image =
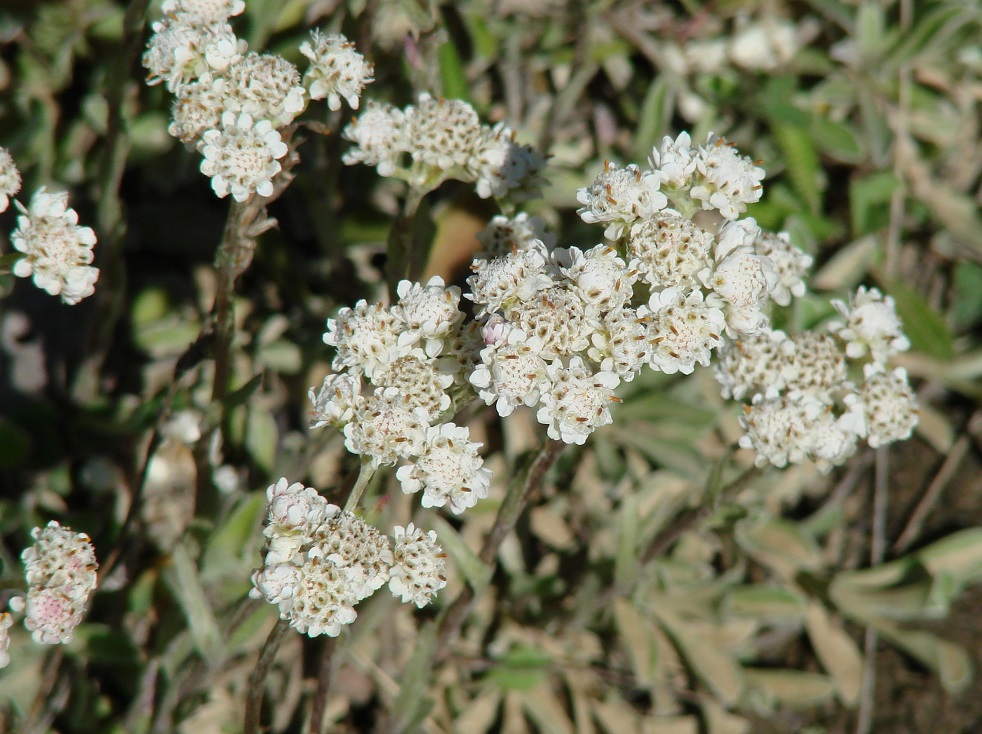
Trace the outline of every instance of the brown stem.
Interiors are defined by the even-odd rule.
[[[555,463],[567,445],[558,441],[548,440],[529,469],[523,483],[514,483],[509,489],[498,512],[495,522],[480,551],[479,558],[488,566],[492,565],[504,540],[513,529],[533,493],[539,489],[548,471]],[[434,658],[438,657],[448,642],[456,636],[468,612],[475,597],[475,589],[468,584],[458,595],[442,616],[437,633],[437,638],[434,650]]]
[[[323,724],[332,674],[334,654],[338,643],[338,637],[327,638],[322,655],[317,681],[317,687],[313,701],[309,732],[313,734],[321,734],[323,730]]]
[[[266,678],[271,668],[278,650],[289,628],[289,623],[281,618],[272,629],[265,642],[253,672],[250,677],[246,699],[246,707],[243,734],[257,734],[259,729],[262,705]]]

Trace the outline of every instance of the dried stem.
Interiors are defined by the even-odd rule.
[[[876,451],[870,560],[871,567],[875,567],[883,562],[886,549],[886,519],[888,494],[889,456],[887,447],[880,447]],[[856,734],[868,734],[872,731],[875,685],[875,655],[878,642],[878,632],[872,627],[867,627],[864,642],[864,654],[866,662],[863,673],[859,709],[857,716]]]
[[[280,618],[271,630],[265,642],[253,672],[250,677],[246,700],[246,707],[243,734],[255,734],[259,731],[260,719],[266,679],[279,648],[289,628],[289,622]]]
[[[324,725],[324,715],[326,708],[333,668],[333,661],[339,638],[331,637],[326,640],[322,654],[315,695],[313,701],[309,730],[310,734],[322,734]]]
[[[527,472],[524,482],[514,482],[509,488],[496,517],[495,522],[482,547],[479,556],[482,562],[491,567],[504,539],[513,529],[533,493],[539,490],[547,473],[559,457],[566,445],[562,442],[549,440],[543,447]],[[468,612],[475,597],[475,590],[471,585],[467,585],[444,611],[439,624],[434,652],[434,659],[439,656],[446,644],[456,636]]]

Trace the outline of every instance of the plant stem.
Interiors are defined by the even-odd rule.
[[[238,277],[251,263],[255,241],[245,235],[245,230],[251,223],[248,216],[251,212],[250,202],[256,197],[252,196],[244,202],[233,201],[230,207],[222,240],[216,254],[215,263],[217,278],[213,314],[215,335],[214,350],[215,369],[212,396],[214,401],[220,401],[227,397],[231,372],[231,347],[235,333],[234,293],[235,283]]]
[[[270,632],[265,642],[253,672],[250,677],[246,699],[246,707],[243,734],[256,734],[259,730],[262,704],[266,679],[279,648],[289,628],[289,623],[285,620],[279,619]]]
[[[410,186],[399,215],[393,223],[388,237],[386,275],[390,299],[394,304],[398,298],[396,290],[400,280],[407,279],[413,280],[418,277],[425,263],[426,252],[423,247],[429,244],[418,241],[416,217],[425,194]]]
[[[355,511],[364,492],[375,473],[376,469],[372,465],[371,460],[363,458],[360,467],[358,476],[355,483],[350,492],[344,507],[344,512],[353,512]]]
[[[559,441],[548,440],[530,466],[523,482],[513,482],[509,488],[497,514],[494,525],[486,538],[479,555],[480,560],[489,566],[493,564],[502,543],[507,536],[513,529],[533,493],[539,490],[548,471],[555,463],[567,445]],[[475,597],[475,589],[468,584],[441,615],[434,652],[434,658],[438,656],[449,641],[455,637],[467,614]]]
[[[326,640],[322,654],[315,695],[313,701],[309,730],[310,734],[321,734],[323,730],[323,722],[332,675],[334,654],[337,647],[338,638],[332,637]]]

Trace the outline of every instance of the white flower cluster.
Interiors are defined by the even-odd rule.
[[[70,641],[74,630],[83,618],[89,598],[96,587],[98,566],[90,539],[85,534],[72,532],[69,528],[62,528],[57,521],[52,521],[44,528],[35,528],[32,533],[36,543],[22,552],[28,590],[26,602],[25,625],[36,642],[42,644],[62,644]]]
[[[541,174],[545,164],[544,157],[531,146],[516,143],[514,132],[502,124],[491,127],[481,124],[477,113],[471,105],[461,100],[435,98],[425,93],[419,96],[417,104],[400,109],[370,100],[364,112],[344,129],[342,136],[356,145],[343,154],[343,161],[350,165],[361,163],[376,167],[379,175],[400,178],[419,191],[428,192],[450,178],[474,184],[481,198],[509,196],[516,201],[533,197],[543,181]]]
[[[268,539],[263,566],[253,573],[250,595],[278,606],[281,618],[289,621],[292,627],[312,637],[320,635],[337,636],[343,626],[352,623],[358,615],[354,607],[388,582],[393,594],[422,608],[445,583],[445,562],[434,532],[425,535],[411,525],[407,529],[396,527],[394,555],[388,538],[356,516],[328,503],[315,489],[282,478],[267,489],[268,516],[264,534]]]
[[[5,212],[9,205],[9,198],[17,194],[20,190],[22,181],[20,173],[10,153],[6,148],[0,147],[0,213]]]
[[[779,467],[813,460],[824,473],[853,454],[860,438],[874,448],[909,437],[917,422],[917,404],[904,369],[888,369],[887,362],[891,356],[909,347],[891,298],[874,289],[860,288],[848,303],[832,301],[844,320],[830,322],[827,332],[804,332],[790,337],[776,330],[742,338],[727,345],[714,367],[724,398],[751,399],[740,419],[745,431],[739,445],[756,451],[757,466],[772,464]],[[851,374],[863,379],[858,386],[850,378]]]
[[[201,172],[211,178],[213,190],[221,198],[230,194],[239,202],[256,193],[262,196],[272,195],[274,178],[282,169],[281,160],[289,153],[279,129],[290,124],[307,107],[307,99],[327,99],[331,110],[339,109],[342,96],[355,109],[363,86],[372,81],[372,68],[343,36],[312,33],[311,41],[302,44],[300,51],[311,63],[303,79],[297,67],[279,55],[249,52],[245,41],[236,37],[228,19],[244,11],[243,0],[167,0],[164,5],[165,18],[156,22],[142,62],[149,71],[148,84],[166,83],[175,96],[169,133],[191,147],[195,147],[202,153]]]
[[[18,218],[18,226],[9,237],[15,249],[24,255],[13,265],[13,273],[19,277],[32,277],[35,285],[52,295],[58,295],[64,303],[72,305],[93,294],[100,270],[91,265],[94,257],[92,248],[96,243],[96,236],[91,228],[78,225],[79,218],[77,212],[68,206],[68,193],[51,194],[42,187],[33,195],[29,207],[25,208],[19,201],[14,201],[21,214]]]
[[[466,365],[476,362],[480,332],[463,327],[464,315],[459,309],[460,288],[447,286],[436,276],[425,284],[402,281],[398,286],[399,301],[390,308],[361,301],[352,308],[345,308],[328,321],[324,341],[337,350],[332,364],[336,372],[327,376],[319,390],[310,389],[312,427],[330,425],[343,430],[347,450],[369,458],[374,467],[408,462],[396,472],[405,493],[423,492],[422,504],[427,507],[449,506],[457,514],[488,496],[491,475],[478,453],[481,444],[469,440],[469,429],[444,420],[455,412],[455,399],[467,391]]]
[[[0,669],[4,668],[9,664],[11,659],[8,651],[10,644],[9,630],[13,624],[13,618],[11,614],[3,611],[0,615]]]

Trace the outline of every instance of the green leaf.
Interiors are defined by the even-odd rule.
[[[503,690],[512,690],[525,691],[534,687],[546,679],[552,660],[551,656],[543,650],[529,646],[516,646],[508,651],[487,673],[487,680],[493,683]]]
[[[982,266],[973,262],[961,262],[955,265],[954,276],[954,292],[950,308],[950,312],[954,328],[960,331],[975,327],[982,319]]]
[[[766,621],[777,620],[799,619],[804,615],[807,605],[801,595],[785,587],[757,585],[737,586],[729,591],[724,599],[722,609],[725,617],[747,617]]]
[[[468,546],[455,528],[439,515],[433,514],[430,521],[437,533],[440,545],[444,548],[458,569],[479,597],[491,579],[492,572]]]
[[[253,406],[248,410],[245,438],[245,445],[256,464],[267,473],[271,471],[277,455],[279,440],[279,430],[274,413],[258,406]]]
[[[806,617],[806,627],[811,643],[823,666],[831,675],[836,687],[839,697],[848,707],[858,702],[861,691],[864,667],[863,657],[854,641],[819,602],[811,602]]]
[[[445,98],[470,101],[470,85],[467,80],[463,64],[452,36],[447,38],[440,45],[438,52],[438,61],[443,92]]]
[[[853,180],[849,188],[852,233],[857,238],[881,229],[887,225],[889,214],[889,204],[894,192],[899,185],[898,180],[889,172],[878,172],[861,179]]]
[[[945,321],[916,290],[902,282],[895,281],[888,284],[888,291],[895,301],[897,312],[914,349],[943,360],[950,359],[953,355],[953,337]]]
[[[640,161],[645,161],[651,155],[651,151],[665,133],[667,128],[667,120],[670,113],[669,96],[670,88],[666,75],[657,75],[649,87],[642,104],[637,127],[634,136],[635,145],[634,150],[634,159]]]
[[[163,577],[167,585],[183,612],[196,648],[202,658],[211,669],[221,666],[225,658],[222,636],[197,568],[186,546],[182,540],[174,549],[171,556],[171,565],[164,570]]]
[[[861,57],[867,62],[877,59],[884,46],[886,25],[883,6],[876,0],[865,0],[860,6],[856,20],[856,29],[855,40]]]
[[[820,151],[840,161],[851,163],[857,163],[862,160],[864,153],[861,137],[851,124],[846,122],[838,122],[816,114],[812,116],[809,131],[811,136]]]
[[[800,526],[792,521],[779,518],[765,516],[756,520],[741,521],[737,524],[735,536],[741,547],[757,559],[786,578],[791,578],[802,570],[817,570],[823,566],[823,557],[817,541]]]
[[[425,695],[429,682],[429,676],[436,647],[436,636],[437,626],[436,622],[430,622],[424,626],[415,639],[413,653],[402,673],[402,684],[392,710],[395,714],[395,720],[392,731],[409,732],[424,719],[433,705],[433,700]]]
[[[31,440],[29,434],[15,424],[0,416],[0,469],[9,469],[21,465],[28,457],[31,447]]]
[[[934,47],[941,45],[957,31],[977,22],[979,17],[978,6],[954,2],[938,4],[919,19],[914,28],[897,35],[897,41],[887,52],[886,65],[897,65],[914,60],[917,56]]]
[[[638,548],[640,532],[641,515],[637,495],[629,495],[624,498],[621,506],[618,536],[619,540],[615,566],[614,580],[616,588],[625,593],[633,587],[636,581],[638,572]]]
[[[772,126],[775,139],[783,154],[783,159],[787,168],[787,174],[795,190],[810,212],[816,214],[821,210],[822,200],[823,178],[817,154],[807,130],[804,126],[794,126],[773,121]]]
[[[982,528],[977,527],[954,533],[920,550],[917,555],[924,567],[933,575],[945,574],[950,576],[961,588],[973,584],[982,582]]]
[[[614,602],[614,617],[619,635],[624,642],[631,661],[634,674],[639,684],[647,684],[653,682],[653,673],[655,661],[654,646],[650,629],[650,621],[625,598],[616,598]]]
[[[835,689],[830,679],[823,675],[787,669],[776,670],[753,668],[744,668],[744,673],[748,686],[756,689],[755,693],[763,695],[768,703],[797,708],[809,708],[832,700],[835,694]]]
[[[230,573],[240,572],[242,568],[255,566],[258,561],[259,544],[257,544],[262,514],[266,506],[266,499],[263,492],[253,492],[237,503],[236,507],[209,537],[201,561],[201,577],[206,582],[215,581]]]

